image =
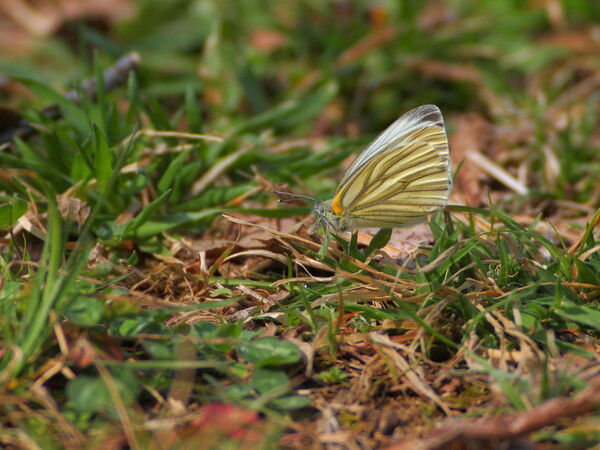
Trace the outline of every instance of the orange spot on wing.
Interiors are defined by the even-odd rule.
[[[332,202],[332,211],[338,216],[342,214],[343,210],[343,209],[340,203],[340,194],[337,194],[334,198]]]

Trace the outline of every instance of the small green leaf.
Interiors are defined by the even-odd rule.
[[[91,176],[92,173],[89,166],[86,161],[86,159],[82,153],[78,153],[73,157],[73,161],[70,173],[70,176],[75,180],[79,181],[84,180]]]
[[[69,381],[66,387],[66,394],[74,409],[80,412],[95,412],[108,411],[112,410],[114,406],[114,402],[110,392],[104,380],[100,377],[79,376],[76,379]],[[119,396],[119,400],[128,406],[133,403],[139,390],[138,384],[130,369],[124,368],[111,370],[111,377],[116,387]]]
[[[24,287],[23,282],[4,280],[1,287],[0,292],[0,301],[3,301],[7,299],[13,299],[17,296],[20,289]]]
[[[301,352],[297,346],[290,342],[285,340],[280,340],[274,337],[269,337],[261,339],[249,343],[238,346],[237,351],[243,359],[260,367],[269,366],[278,366],[297,362],[301,357]]]
[[[106,119],[104,115],[109,110],[109,106],[107,102],[107,98],[105,90],[105,85],[104,74],[98,51],[95,49],[93,57],[93,64],[96,88],[96,103],[98,106],[98,110],[102,112],[99,116],[102,121],[101,123],[101,127],[104,131],[106,128]],[[95,127],[95,124],[92,125]]]
[[[133,266],[134,266],[137,264],[138,260],[138,256],[136,251],[134,249],[131,254],[126,260],[125,262],[130,265]]]
[[[183,151],[173,159],[169,165],[166,169],[157,186],[160,193],[162,193],[173,186],[174,179],[180,175],[181,169],[185,162],[189,154],[189,151]]]
[[[185,105],[187,120],[188,128],[190,132],[200,133],[202,130],[202,121],[200,107],[200,102],[196,95],[196,91],[193,86],[189,86],[186,90],[185,97]]]
[[[203,208],[212,207],[216,205],[222,205],[227,203],[252,189],[252,185],[246,183],[232,186],[213,186],[199,195],[189,200],[179,202],[179,203],[173,206],[173,211],[196,211]],[[263,211],[263,209],[259,209],[259,211]]]
[[[0,205],[0,228],[12,228],[19,218],[23,216],[27,212],[28,206],[27,202],[21,198],[15,196],[7,203]]]
[[[386,246],[391,236],[392,232],[392,228],[381,228],[373,237],[370,242],[365,253],[366,257],[370,255],[374,252]]]
[[[591,264],[582,261],[578,259],[574,259],[574,263],[577,269],[578,275],[577,280],[583,283],[587,283],[593,285],[598,285],[598,274],[592,268]]]
[[[151,217],[154,213],[167,199],[171,191],[167,190],[168,191],[164,192],[151,202],[132,220],[128,223],[125,232],[126,235],[130,236],[135,233],[142,225],[149,221]]]
[[[69,381],[66,387],[67,398],[72,402],[74,409],[80,412],[95,412],[103,410],[108,404],[108,400],[110,396],[108,391],[101,379],[84,376],[80,376],[74,380]]]
[[[293,395],[274,399],[268,404],[272,407],[276,409],[285,411],[302,409],[311,405],[311,398],[298,395]]]
[[[216,289],[210,293],[211,298],[212,297],[215,297],[225,295],[229,296],[233,295],[233,291],[231,289],[224,287],[222,288],[220,288]]]
[[[179,213],[166,216],[158,216],[151,219],[145,218],[146,220],[138,228],[127,226],[127,236],[131,236],[131,234],[138,238],[149,238],[163,232],[195,222],[205,219],[208,219],[221,213],[221,210],[207,210],[195,213]],[[164,194],[167,194],[171,191],[168,191]]]
[[[338,366],[334,366],[327,371],[319,373],[316,377],[323,382],[328,384],[332,384],[339,383],[345,380],[348,376],[346,373],[342,372]]]
[[[140,106],[140,99],[139,86],[135,72],[133,71],[129,73],[127,85],[127,95],[129,108],[127,112],[125,123],[131,125],[134,121],[139,110]]]
[[[71,300],[64,312],[66,317],[72,322],[83,327],[90,327],[96,325],[102,318],[104,311],[104,304],[98,299],[91,297],[78,296]]]
[[[149,182],[149,178],[148,174],[144,168],[139,168],[133,176],[125,180],[120,186],[120,192],[124,195],[135,195],[147,186]]]
[[[588,326],[597,332],[600,331],[600,311],[584,305],[578,305],[569,301],[563,300],[560,307],[554,312],[558,315],[576,322],[583,325]]]
[[[252,392],[252,386],[248,384],[236,383],[221,389],[224,389],[228,396],[231,400],[240,401],[250,396]]]
[[[113,169],[113,156],[111,152],[106,138],[98,126],[94,123],[92,123],[93,135],[93,144],[95,155],[95,174],[101,191],[103,192],[106,188],[111,177]]]
[[[279,370],[262,368],[255,371],[252,377],[252,384],[256,390],[261,396],[275,390],[281,391],[281,396],[290,390],[290,381],[287,375],[283,372]]]
[[[164,341],[152,340],[147,339],[142,342],[143,348],[155,359],[165,360],[169,360],[173,359],[174,355],[174,349],[172,343],[168,341]]]
[[[105,262],[101,262],[94,267],[93,272],[94,277],[101,279],[105,279],[111,274],[114,269],[115,264],[110,261],[103,261]]]

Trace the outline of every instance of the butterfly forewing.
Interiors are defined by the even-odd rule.
[[[406,113],[393,123],[373,140],[354,161],[347,170],[340,182],[340,188],[346,179],[351,178],[355,170],[360,167],[372,156],[381,152],[383,148],[386,151],[393,150],[398,145],[389,145],[395,142],[402,142],[403,136],[407,135],[412,131],[429,126],[437,126],[444,129],[444,124],[442,115],[438,107],[434,105],[423,105],[412,110]],[[448,149],[444,131],[445,153],[448,156]]]
[[[372,226],[387,227],[411,224],[422,220],[430,213],[444,207],[447,201],[451,182],[447,139],[441,114],[435,105],[425,105],[409,112],[395,122],[375,139],[352,164],[342,179],[333,200],[352,227],[367,227]]]

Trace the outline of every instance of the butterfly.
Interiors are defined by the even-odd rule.
[[[332,199],[320,202],[315,200],[313,211],[317,218],[315,226],[322,223],[336,231],[341,232],[351,229],[369,227],[389,228],[413,225],[426,219],[428,215],[446,206],[452,184],[448,143],[442,113],[436,105],[423,105],[404,114],[379,135],[353,162],[343,176]]]

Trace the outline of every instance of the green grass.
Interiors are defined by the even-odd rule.
[[[3,99],[35,126],[35,136],[9,142],[0,153],[0,260],[1,274],[0,442],[7,447],[78,448],[85,446],[264,448],[326,445],[334,432],[347,432],[357,447],[382,447],[407,439],[423,438],[448,416],[466,420],[521,414],[520,419],[546,418],[524,433],[541,445],[586,448],[600,440],[594,408],[544,410],[554,398],[574,402],[597,383],[600,284],[598,115],[595,79],[599,69],[592,37],[600,10],[594,1],[558,2],[558,13],[512,0],[362,3],[282,2],[270,10],[256,0],[242,2],[139,0],[135,14],[98,29],[83,21],[71,25],[81,44],[74,50],[60,35],[42,40],[23,57],[0,57],[0,69],[19,83],[20,89],[3,91]],[[473,206],[453,205],[430,221],[431,241],[416,242],[417,252],[392,254],[400,238],[383,230],[365,246],[356,236],[308,236],[300,223],[311,209],[302,204],[279,205],[270,190],[283,188],[322,199],[331,196],[347,159],[402,113],[423,103],[436,103],[444,113],[455,157],[468,137],[496,164],[531,189],[518,195],[483,169],[463,160],[455,178],[456,201],[475,196]],[[103,85],[102,72],[130,49],[140,52],[142,65],[120,88],[74,103],[60,93],[92,75]],[[475,115],[488,125],[483,139],[461,123]],[[49,104],[58,104],[63,118],[54,121],[39,112]],[[489,443],[501,439],[486,427]]]

